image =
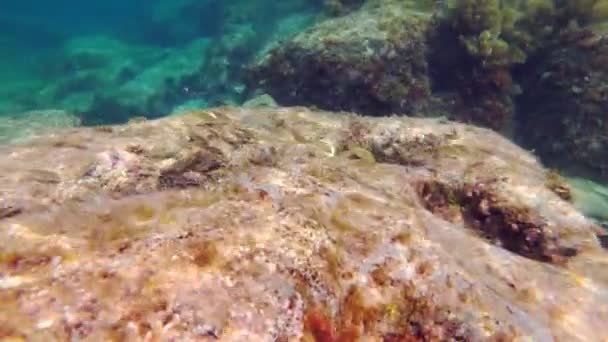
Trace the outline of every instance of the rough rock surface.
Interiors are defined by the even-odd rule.
[[[80,128],[0,149],[0,269],[0,337],[35,341],[84,340],[363,341],[483,340],[598,341],[607,338],[608,307],[608,254],[601,246],[596,227],[557,194],[547,187],[547,174],[534,157],[491,131],[432,119],[396,118],[373,119],[297,108],[253,109],[221,108],[152,121],[134,122],[123,126]]]
[[[368,1],[362,8],[347,15],[324,21],[307,30],[260,58],[252,67],[249,82],[251,88],[261,88],[282,104],[293,105],[314,105],[327,110],[344,110],[375,115],[395,113],[414,113],[425,101],[430,92],[426,56],[426,32],[431,20],[429,13],[416,8],[410,1]]]
[[[565,169],[570,169],[574,166],[579,169],[584,169],[587,174],[591,173],[602,179],[608,179],[608,137],[605,133],[608,129],[608,57],[608,37],[584,33],[571,37],[572,41],[550,53],[543,59],[538,61],[522,81],[528,90],[518,99],[522,112],[518,119],[519,123],[518,134],[523,143],[536,149],[537,153],[550,162]],[[539,102],[539,98],[548,100]]]

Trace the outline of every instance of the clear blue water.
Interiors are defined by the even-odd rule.
[[[55,109],[64,110],[82,118],[84,124],[115,123],[123,122],[134,116],[156,117],[169,113],[178,106],[183,104],[201,107],[225,104],[240,104],[243,100],[241,74],[241,66],[247,64],[254,54],[271,41],[288,36],[311,24],[321,7],[309,1],[278,4],[274,1],[166,0],[133,0],[89,1],[63,0],[48,2],[6,0],[0,6],[0,116],[14,116],[27,111]]]

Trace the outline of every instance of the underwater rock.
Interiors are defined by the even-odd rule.
[[[459,7],[447,12],[447,5],[431,1],[371,1],[366,2],[361,8],[349,14],[327,20],[302,33],[295,38],[270,51],[252,65],[248,85],[255,91],[261,90],[270,94],[281,104],[294,105],[309,105],[331,110],[345,110],[371,115],[404,114],[429,117],[444,116],[460,121],[488,127],[507,135],[511,133],[514,107],[512,98],[518,88],[511,78],[509,66],[487,67],[485,62],[468,52],[460,38],[468,33],[466,24],[456,25],[458,14],[471,12]],[[486,2],[481,2],[477,7],[483,7]]]
[[[128,44],[110,36],[100,35],[83,36],[69,40],[64,45],[47,63],[44,76],[49,79],[48,85],[39,91],[38,101],[43,105],[60,102],[63,108],[81,112],[89,108],[92,99],[96,93],[114,89],[130,79],[147,67],[162,58],[162,51],[140,45]]]
[[[608,252],[601,247],[598,227],[546,186],[547,174],[533,156],[492,131],[434,119],[398,118],[370,118],[298,108],[243,109],[225,107],[149,121],[140,120],[124,125],[77,129],[20,144],[0,147],[1,213],[9,213],[0,219],[0,337],[30,340],[98,340],[203,339],[264,341],[405,340],[480,340],[591,341],[606,338],[608,313],[600,303],[608,302]]]
[[[149,15],[143,26],[143,40],[154,44],[163,45],[168,45],[181,44],[204,37],[210,38],[220,33],[225,19],[225,4],[229,1],[208,0],[204,1],[182,0],[159,0],[150,4],[149,9]]]
[[[191,93],[188,88],[179,86],[180,80],[199,72],[200,67],[206,62],[204,57],[210,43],[209,39],[199,39],[191,42],[183,47],[171,49],[153,50],[146,56],[147,60],[142,60],[139,55],[140,48],[131,48],[122,59],[115,59],[105,67],[92,70],[93,80],[81,93],[87,100],[81,108],[82,117],[85,124],[115,123],[125,123],[129,118],[145,114],[155,117],[169,112],[176,103],[200,95]],[[69,101],[77,92],[71,88],[64,98]],[[105,77],[112,77],[106,82],[98,82],[96,87],[95,80]]]
[[[565,1],[546,0],[530,1],[469,0],[455,1],[418,1],[368,0],[358,9],[319,24],[269,52],[251,67],[249,85],[252,90],[267,92],[283,105],[307,105],[332,110],[344,110],[373,115],[402,114],[421,116],[446,116],[455,120],[487,127],[511,137],[515,135],[518,96],[526,92],[535,101],[551,102],[551,97],[536,96],[532,84],[520,80],[541,59],[563,46],[561,36],[578,35],[605,25],[607,2],[603,0]],[[339,9],[350,1],[327,1]],[[586,44],[593,44],[592,39],[587,39]]]
[[[564,43],[561,47],[547,53],[546,57],[535,61],[523,80],[526,90],[517,100],[521,113],[518,117],[518,137],[524,145],[534,148],[546,162],[567,170],[579,172],[583,169],[586,174],[592,174],[604,180],[608,179],[608,137],[605,133],[608,129],[608,57],[608,40],[604,37],[588,32],[582,32],[575,36],[563,37],[572,41]],[[537,99],[548,99],[541,102]]]
[[[245,2],[239,0],[219,1],[182,0],[178,1],[157,1],[133,19],[136,30],[116,34],[112,31],[75,33],[64,41],[56,42],[43,55],[30,56],[45,63],[32,65],[21,57],[22,50],[13,53],[9,44],[2,54],[9,61],[0,65],[4,81],[0,86],[0,115],[42,108],[60,108],[79,115],[85,125],[125,123],[132,117],[145,115],[154,118],[196,103],[198,107],[242,103],[247,97],[242,76],[242,68],[249,63],[255,54],[265,50],[270,45],[299,32],[317,20],[322,6],[310,4],[309,0],[278,2],[269,0]],[[0,41],[13,44],[12,38],[8,41],[0,34]],[[12,60],[24,61],[23,65]]]
[[[408,1],[369,1],[362,8],[347,15],[321,22],[259,58],[251,67],[248,83],[251,89],[260,89],[274,97],[282,105],[311,105],[330,110],[343,110],[375,115],[398,113],[414,114],[427,98],[430,90],[426,57],[426,33],[431,21],[429,12],[418,10]]]

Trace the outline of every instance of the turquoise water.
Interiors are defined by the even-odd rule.
[[[287,37],[313,23],[321,7],[310,1],[295,1],[285,4],[278,4],[274,1],[165,0],[89,1],[63,0],[50,2],[28,1],[3,1],[0,15],[0,116],[12,116],[32,110],[64,110],[81,118],[84,124],[119,123],[136,116],[156,117],[169,113],[179,105],[202,107],[226,104],[240,104],[244,99],[241,69],[258,51],[273,41]]]

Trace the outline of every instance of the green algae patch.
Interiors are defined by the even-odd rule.
[[[450,2],[448,16],[449,20],[460,34],[462,43],[470,55],[483,61],[483,67],[508,66],[524,63],[528,57],[544,47],[551,44],[563,33],[584,28],[594,22],[608,19],[608,13],[600,10],[608,5],[606,0],[586,0],[566,1],[544,0],[527,1],[471,0],[456,0]]]

